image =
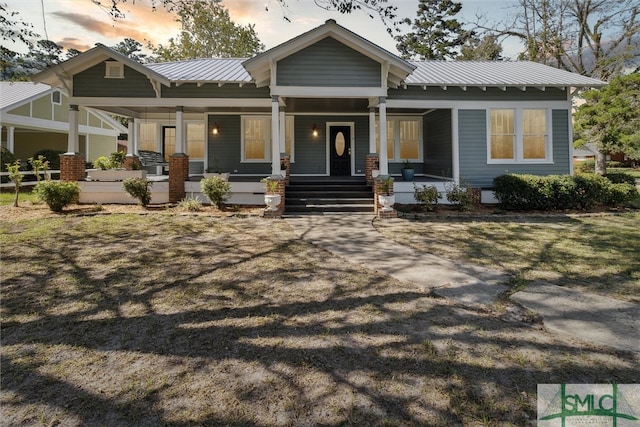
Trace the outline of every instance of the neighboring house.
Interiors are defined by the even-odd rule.
[[[0,82],[0,124],[2,128],[1,138],[2,146],[14,153],[16,157],[24,161],[42,149],[67,151],[69,127],[69,98],[62,91],[45,84],[36,84],[29,82]],[[79,152],[85,155],[88,162],[100,156],[109,154],[117,148],[117,138],[120,133],[127,132],[126,128],[102,111],[91,110],[81,107],[79,111]]]
[[[292,180],[297,176],[364,176],[367,155],[378,152],[381,174],[400,175],[403,160],[410,160],[416,167],[415,175],[465,181],[475,187],[490,187],[495,176],[506,173],[561,174],[572,173],[571,93],[577,87],[602,87],[604,82],[532,62],[406,61],[331,21],[250,59],[199,59],[170,63],[140,64],[101,45],[35,76],[33,80],[69,90],[71,103],[135,119],[129,130],[132,151],[141,149],[159,151],[168,156],[177,151],[188,154],[191,174],[199,174],[209,167],[239,175],[260,177],[280,172],[280,153],[290,154]]]
[[[573,156],[574,164],[579,164],[577,163],[583,162],[587,160],[595,160],[597,152],[597,148],[596,148],[595,144],[588,143],[583,146],[579,148],[574,148],[573,152]]]

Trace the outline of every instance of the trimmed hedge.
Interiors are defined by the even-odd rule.
[[[638,192],[634,185],[626,183],[613,183],[605,177],[593,174],[586,174],[573,176],[567,175],[554,175],[546,176],[507,174],[496,177],[493,182],[495,195],[505,210],[549,210],[586,209],[601,204],[614,205],[626,203],[638,197]]]
[[[635,186],[636,182],[635,178],[631,175],[627,173],[623,172],[612,172],[606,174],[605,177],[610,181],[615,184],[627,183]]]

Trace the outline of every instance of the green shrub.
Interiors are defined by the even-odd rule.
[[[636,186],[628,183],[612,183],[608,188],[606,199],[606,204],[614,206],[621,205],[625,205],[639,198],[640,198],[640,194],[637,189]]]
[[[146,178],[128,178],[123,181],[123,188],[128,194],[137,199],[140,205],[146,208],[149,204],[151,200],[151,188],[154,183]]]
[[[35,158],[39,158],[39,156],[43,156],[45,161],[49,161],[49,168],[52,170],[60,170],[60,155],[65,153],[65,151],[49,149],[43,149],[35,153],[33,157]]]
[[[516,210],[542,210],[549,209],[552,204],[554,198],[552,194],[554,185],[559,188],[564,184],[560,182],[553,184],[536,175],[528,175],[506,174],[494,178],[494,191],[496,197],[505,209]]]
[[[181,210],[194,212],[202,210],[202,202],[200,198],[196,196],[191,195],[180,201],[177,206]]]
[[[12,152],[8,150],[8,149],[4,147],[0,147],[0,170],[1,172],[5,172],[9,171],[7,166],[8,164],[12,165],[15,164],[16,160],[17,160]]]
[[[126,154],[124,151],[119,151],[115,152],[111,152],[109,159],[110,167],[114,169],[122,168],[122,164],[123,165],[125,160]]]
[[[471,190],[466,184],[462,183],[458,184],[454,182],[447,184],[446,195],[447,200],[459,210],[462,211],[467,211],[471,210],[473,199]]]
[[[95,159],[93,163],[93,168],[98,169],[105,170],[110,169],[110,160],[105,156],[100,156]]]
[[[209,177],[201,180],[201,190],[218,209],[223,209],[225,203],[231,195],[231,188],[229,182],[226,181],[219,177]]]
[[[439,193],[438,189],[434,186],[429,186],[423,185],[421,188],[414,184],[414,196],[417,202],[425,207],[425,209],[429,211],[433,211],[438,202],[439,197]]]
[[[41,181],[35,186],[34,191],[40,200],[46,203],[53,212],[61,212],[63,208],[75,201],[79,197],[80,188],[76,182],[65,182]]]
[[[615,184],[626,183],[633,185],[635,185],[636,181],[634,177],[628,173],[620,172],[612,172],[606,174],[605,177],[611,182]]]
[[[44,179],[46,180],[49,178],[47,172],[49,168],[49,161],[45,159],[43,155],[40,155],[36,158],[32,157],[28,159],[28,161],[38,182],[41,180],[40,174],[41,170],[44,174]]]
[[[594,174],[580,174],[573,177],[576,183],[576,200],[575,207],[579,209],[586,209],[594,206],[598,204],[605,203],[608,191],[608,188],[611,184],[611,182],[602,176]]]
[[[588,159],[584,161],[583,161],[576,165],[575,172],[578,173],[594,173],[595,171],[595,159]]]

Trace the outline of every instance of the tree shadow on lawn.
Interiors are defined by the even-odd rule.
[[[568,383],[631,382],[638,377],[638,355],[615,352],[557,338],[529,325],[501,322],[484,313],[457,307],[412,287],[350,264],[296,238],[283,222],[203,219],[190,224],[156,221],[152,232],[146,228],[127,234],[127,225],[114,224],[100,236],[102,249],[91,248],[92,237],[81,234],[83,224],[57,232],[43,247],[23,247],[3,262],[12,264],[10,280],[3,292],[2,401],[3,423],[58,422],[64,425],[416,425],[530,424],[534,422],[536,383]],[[46,258],[47,269],[31,272],[27,266]],[[146,223],[135,218],[130,225],[141,227]]]

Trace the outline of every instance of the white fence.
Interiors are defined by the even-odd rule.
[[[0,183],[0,188],[14,188],[14,183],[10,180],[6,183]],[[37,184],[37,180],[33,181],[26,181],[22,180],[21,186],[33,186]],[[56,174],[59,178],[60,171],[58,170],[48,170],[46,174],[50,177]],[[24,176],[35,176],[34,171],[19,171],[20,174]],[[0,172],[1,177],[7,177],[11,174],[8,172]],[[40,171],[39,175],[44,179],[44,172]]]

